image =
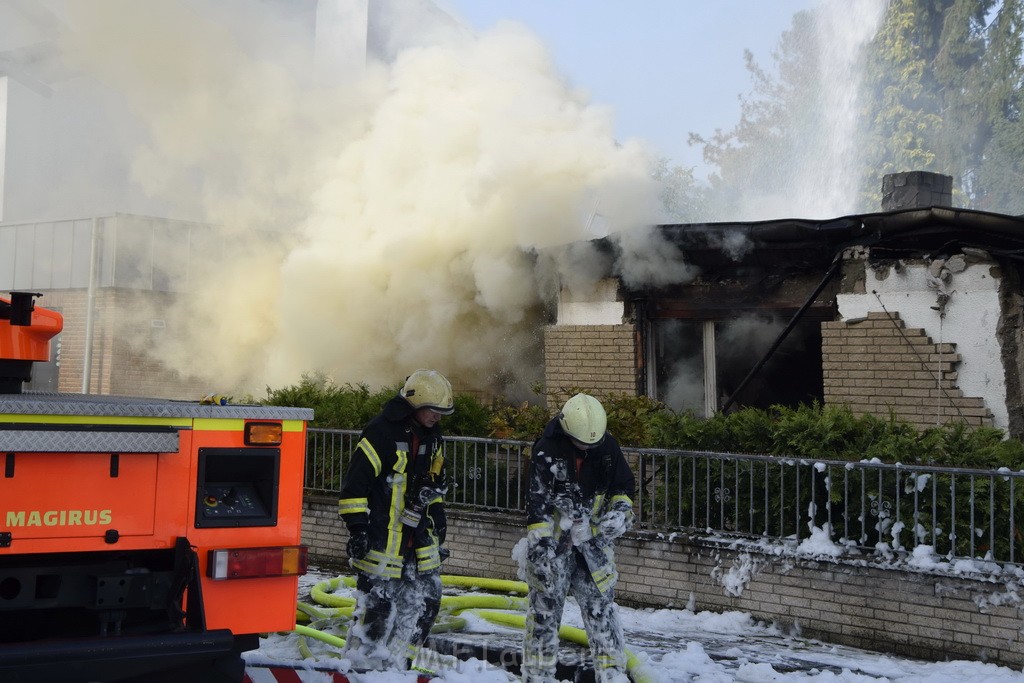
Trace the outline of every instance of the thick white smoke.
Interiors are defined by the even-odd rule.
[[[531,256],[536,250],[584,239],[595,196],[608,231],[618,232],[654,222],[658,189],[648,175],[649,161],[639,143],[614,140],[612,114],[565,84],[536,37],[514,24],[475,38],[463,30],[422,30],[386,63],[370,59],[360,74],[339,74],[337,79],[306,78],[300,67],[311,59],[308,45],[276,41],[273,55],[252,39],[273,27],[266,3],[209,3],[94,0],[67,4],[66,61],[122,94],[126,103],[148,127],[150,142],[136,151],[133,168],[138,180],[154,194],[194,198],[198,187],[205,218],[229,230],[225,255],[175,316],[191,324],[177,346],[160,350],[172,363],[227,385],[255,390],[294,382],[305,371],[322,370],[339,382],[394,383],[415,367],[435,367],[465,386],[492,387],[496,377],[539,378],[539,318],[543,281]],[[288,14],[288,2],[275,8]]]

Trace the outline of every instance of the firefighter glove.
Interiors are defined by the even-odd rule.
[[[435,482],[430,475],[419,475],[409,491],[415,492],[407,497],[406,505],[401,516],[402,523],[413,528],[418,527],[425,511],[432,501],[446,494],[446,488],[442,482]]]
[[[369,542],[367,525],[356,525],[349,530],[350,536],[346,548],[349,560],[357,560],[365,557],[369,549]]]
[[[605,513],[599,520],[598,527],[602,535],[611,540],[616,539],[628,530],[631,525],[632,517],[631,511],[626,511],[619,509],[614,509]]]

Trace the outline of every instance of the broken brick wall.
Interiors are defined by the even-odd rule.
[[[898,312],[868,312],[867,317],[822,323],[822,349],[825,404],[845,404],[856,414],[871,414],[883,418],[895,416],[922,429],[954,421],[976,426],[992,426],[992,415],[981,397],[965,396],[958,386],[957,366],[961,360],[954,343],[934,343],[923,329],[906,327]]]

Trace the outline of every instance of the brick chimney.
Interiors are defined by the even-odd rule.
[[[936,173],[920,171],[915,171],[884,175],[882,182],[882,199],[881,206],[883,211],[932,207],[952,207],[952,177]]]

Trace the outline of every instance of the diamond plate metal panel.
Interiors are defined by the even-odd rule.
[[[199,418],[254,419],[279,420],[313,420],[313,411],[307,408],[243,405],[202,405],[196,402],[146,398],[105,396],[78,394],[64,394],[25,393],[0,395],[0,414],[55,415],[72,415],[112,417]]]
[[[87,431],[65,430],[0,430],[0,452],[38,452],[127,453],[156,453],[177,452],[179,446],[178,431],[170,432],[112,431],[108,432],[92,430]]]

